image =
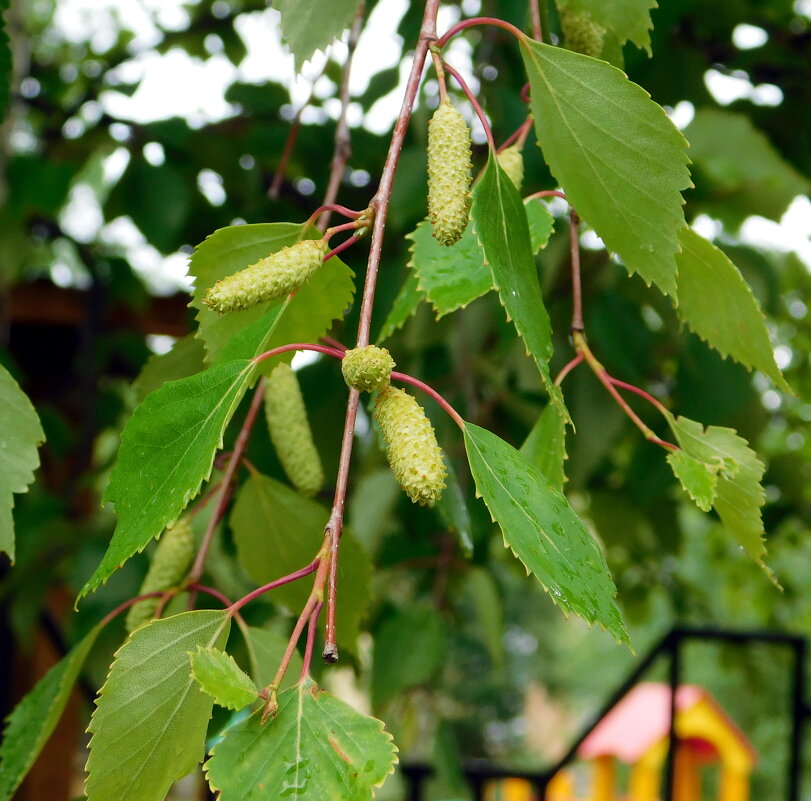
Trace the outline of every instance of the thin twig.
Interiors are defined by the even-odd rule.
[[[572,307],[571,332],[584,332],[584,327],[582,304],[582,295],[580,265],[579,216],[571,206],[569,211],[570,223],[570,245],[572,288]]]
[[[541,23],[540,10],[538,0],[529,0],[529,8],[531,21],[532,33],[533,37],[536,41],[543,42],[543,36]]]
[[[496,152],[496,147],[492,129],[488,120],[475,95],[459,72],[450,65],[445,63],[444,68],[457,82],[473,107],[482,125],[491,151]]]
[[[425,62],[430,46],[436,39],[436,19],[440,0],[427,0],[423,16],[420,33],[402,104],[393,132],[377,192],[370,205],[374,212],[374,220],[359,320],[356,347],[369,345],[372,313],[388,209],[396,170],[409,122],[417,95]],[[330,537],[331,561],[337,566],[338,546],[342,525],[359,397],[358,391],[353,389],[349,393],[334,499],[326,533]],[[328,602],[326,649],[329,659],[338,658],[334,630],[336,597],[335,582],[331,581]],[[330,619],[334,625],[330,629]]]
[[[360,2],[347,42],[347,56],[343,69],[339,98],[340,98],[341,108],[334,139],[334,148],[327,188],[325,192],[324,205],[328,206],[334,202],[337,197],[346,165],[351,155],[351,137],[347,119],[348,110],[350,102],[350,75],[353,57],[356,49],[363,23],[365,12],[365,2]],[[323,231],[329,226],[330,214],[328,210],[318,224],[319,229]]]
[[[205,562],[216,528],[224,516],[230,499],[232,482],[246,448],[264,396],[264,379],[261,379],[256,389],[247,414],[237,438],[228,464],[222,479],[222,486],[216,507],[209,521],[193,565],[188,577],[191,583],[198,581],[203,572]]]
[[[288,163],[294,150],[301,126],[301,118],[304,111],[313,100],[316,85],[326,71],[330,61],[328,56],[322,69],[311,85],[309,94],[306,100],[297,110],[292,120],[272,182],[267,195],[274,200],[278,199]]]

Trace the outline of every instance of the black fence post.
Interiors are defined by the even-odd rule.
[[[674,801],[675,795],[675,776],[676,760],[678,749],[678,734],[676,729],[677,711],[677,699],[678,689],[681,682],[681,651],[683,640],[681,631],[674,628],[669,645],[669,708],[668,747],[665,766],[665,774],[664,801]]]
[[[807,653],[807,647],[805,638],[798,638],[794,643],[794,664],[793,668],[791,705],[792,711],[792,728],[789,752],[788,801],[800,801],[802,769],[804,732],[808,710],[806,701],[805,680],[805,665]]]

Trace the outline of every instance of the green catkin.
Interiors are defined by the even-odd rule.
[[[499,165],[504,171],[520,193],[522,187],[524,174],[524,164],[522,151],[522,147],[517,145],[512,145],[499,153],[497,157]]]
[[[467,225],[470,205],[471,133],[460,112],[447,101],[439,105],[429,122],[428,137],[428,210],[434,236],[441,245],[451,246],[460,239]]]
[[[283,363],[276,366],[268,378],[264,401],[267,422],[271,438],[282,466],[290,481],[301,494],[308,497],[317,493],[323,485],[324,475],[319,455],[314,443],[303,398],[297,377],[289,364]]]
[[[395,364],[388,350],[371,345],[346,351],[342,360],[342,371],[345,381],[349,387],[362,391],[371,392],[382,389],[389,384],[390,376]]]
[[[232,311],[248,309],[260,303],[286,296],[303,285],[322,263],[326,250],[326,242],[322,240],[304,240],[280,250],[244,269],[216,282],[207,292],[203,302],[215,311],[221,314]]]
[[[139,590],[139,595],[168,590],[178,585],[185,576],[194,555],[193,535],[190,517],[182,517],[170,528],[163,533],[153,554],[148,571]],[[125,622],[126,630],[130,633],[154,617],[160,599],[156,597],[142,600],[130,607]]]
[[[594,21],[586,14],[573,13],[565,8],[560,8],[560,19],[566,47],[570,50],[589,56],[598,58],[602,51],[606,29]]]
[[[407,392],[389,385],[377,397],[375,403],[375,417],[381,429],[387,448],[387,457],[395,477],[412,501],[424,505],[432,506],[441,496],[447,474],[442,452],[438,444],[433,427],[418,402]]]

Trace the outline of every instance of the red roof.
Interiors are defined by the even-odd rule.
[[[635,686],[597,725],[578,749],[578,757],[589,760],[601,756],[612,756],[627,764],[634,764],[653,746],[669,733],[670,689],[666,683],[643,683]],[[677,711],[689,709],[703,699],[707,699],[716,709],[718,713],[738,735],[742,744],[755,754],[747,740],[704,688],[694,685],[682,685],[677,689],[676,702]],[[712,757],[715,753],[715,747],[708,741],[692,741],[707,756]]]

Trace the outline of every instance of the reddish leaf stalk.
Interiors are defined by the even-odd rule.
[[[323,261],[325,262],[334,256],[339,254],[357,242],[360,238],[358,235],[353,235],[332,250],[325,256]]]
[[[302,668],[299,680],[300,681],[309,675],[311,664],[316,631],[317,631],[317,621],[324,603],[317,603],[310,616],[305,650]]]
[[[644,390],[633,385],[612,377],[610,377],[611,383],[616,387],[627,390],[645,399],[659,411],[663,416],[668,417],[669,413],[665,406],[656,398]]]
[[[611,377],[589,349],[582,332],[575,332],[573,335],[576,349],[584,358],[596,376],[624,412],[649,441],[671,451],[680,450],[677,446],[656,436],[654,432],[645,424],[631,408],[620,394],[614,385]]]
[[[454,421],[458,425],[460,429],[464,430],[465,422],[461,416],[455,409],[442,395],[427,384],[412,376],[394,371],[391,374],[391,378],[411,385],[421,390],[433,398]]]
[[[451,38],[463,30],[470,27],[484,25],[491,25],[502,28],[513,34],[520,41],[526,39],[526,36],[515,26],[510,23],[500,19],[491,17],[477,17],[460,21],[454,25],[434,43],[437,48],[443,48]]]
[[[224,607],[231,607],[232,603],[225,594],[215,588],[197,583],[194,583],[187,585],[186,589],[193,591],[202,592],[216,599],[222,603]]]
[[[224,516],[230,499],[232,482],[246,448],[264,396],[264,380],[262,379],[256,389],[241,429],[238,435],[229,461],[222,479],[222,486],[215,509],[210,519],[188,578],[193,583],[197,581],[202,574],[209,549],[218,525]]]
[[[335,348],[309,343],[292,343],[287,345],[279,346],[254,357],[252,361],[256,364],[260,363],[265,360],[286,352],[303,350],[319,352],[334,357],[332,358],[343,359],[343,352]]]
[[[541,190],[543,191],[536,192],[528,196],[525,200],[538,199],[548,197],[557,197],[567,201],[566,195],[562,191],[556,190]]]
[[[320,562],[318,557],[308,565],[292,573],[263,585],[249,593],[229,606],[228,609],[229,615],[234,615],[243,607],[256,598],[267,592],[309,575],[317,570]]]
[[[499,154],[515,142],[521,147],[524,143],[528,134],[532,127],[532,118],[528,117],[498,149]]]
[[[475,95],[459,72],[449,64],[445,63],[444,68],[457,82],[471,104],[481,123],[485,133],[491,151],[496,152],[496,147],[492,129],[488,120]]]
[[[579,365],[584,359],[583,353],[578,353],[578,355],[565,365],[561,370],[554,381],[555,386],[560,386],[569,373]]]
[[[352,230],[357,230],[360,225],[357,220],[354,220],[325,230],[325,238],[327,241],[335,234],[343,231]]]
[[[341,205],[333,203],[327,203],[317,208],[304,223],[305,228],[315,223],[317,219],[319,222],[318,227],[322,229],[322,222],[319,218],[332,211],[339,213],[348,218],[354,220],[358,219],[363,213],[362,211],[355,211]],[[323,225],[323,230],[326,230],[327,225]]]
[[[162,590],[134,597],[122,603],[111,611],[101,619],[99,626],[104,627],[117,616],[131,606],[143,600],[162,597],[165,594]]]

